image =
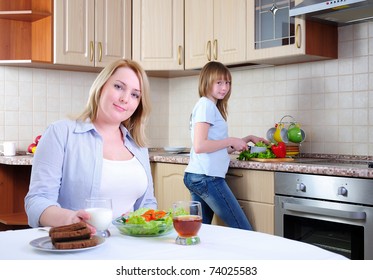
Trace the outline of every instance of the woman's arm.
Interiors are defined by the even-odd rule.
[[[79,222],[83,220],[88,220],[90,217],[89,213],[88,213],[83,210],[74,211],[56,206],[50,206],[44,210],[40,217],[40,224],[43,226],[57,226],[66,225]]]
[[[83,210],[74,211],[72,210],[61,208],[57,206],[50,206],[44,210],[40,217],[40,224],[43,226],[49,226],[51,227],[67,225],[83,221],[87,222],[90,218],[90,214]],[[92,226],[87,223],[88,228],[90,228],[92,236],[96,233],[96,229]]]

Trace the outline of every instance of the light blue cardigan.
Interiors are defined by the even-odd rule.
[[[39,220],[42,213],[47,207],[54,205],[69,209],[76,210],[83,209],[85,198],[98,196],[100,187],[103,159],[103,143],[102,139],[91,122],[83,122],[72,120],[60,120],[50,125],[43,134],[37,147],[37,151],[34,156],[33,160],[29,191],[25,198],[25,207],[28,218],[28,222],[31,227],[40,227]],[[137,200],[134,206],[135,210],[141,207],[157,208],[156,198],[154,196],[154,191],[149,159],[148,149],[138,147],[125,127],[121,126],[120,128],[124,136],[124,144],[137,158],[143,166],[146,172],[148,179],[148,184],[146,192]]]

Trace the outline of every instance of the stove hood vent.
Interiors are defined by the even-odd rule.
[[[289,16],[295,16],[306,15],[306,19],[315,20],[332,23],[341,26],[355,23],[359,23],[365,21],[373,21],[373,0],[338,0],[328,1],[308,0],[304,0],[303,2],[293,8],[289,12]]]

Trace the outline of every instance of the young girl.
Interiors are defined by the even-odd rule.
[[[227,106],[228,100],[231,94],[231,85],[232,79],[230,71],[221,63],[214,61],[206,64],[201,71],[199,81],[199,94],[200,98],[193,110],[192,115],[192,127],[191,131],[192,145],[189,163],[185,171],[184,182],[191,193],[192,199],[201,202],[203,215],[203,223],[210,224],[215,213],[224,221],[227,226],[248,230],[252,230],[252,227],[232,192],[226,182],[225,177],[229,166],[230,158],[228,154],[234,151],[242,151],[247,149],[247,142],[257,143],[259,140],[268,143],[266,139],[250,135],[243,138],[229,137],[227,123]]]

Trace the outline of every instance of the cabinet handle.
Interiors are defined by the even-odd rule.
[[[302,36],[301,32],[301,28],[300,24],[297,24],[296,29],[296,37],[295,35],[296,42],[296,46],[297,48],[301,48],[301,38],[302,40],[301,34]]]
[[[207,43],[206,50],[206,54],[208,61],[211,61],[211,41],[208,41]]]
[[[213,45],[213,54],[214,60],[215,60],[219,59],[217,57],[217,50],[218,52],[217,48],[218,44],[217,39],[215,39]]]
[[[90,41],[90,61],[92,62],[94,58],[94,46],[93,41]]]
[[[241,174],[229,173],[228,174],[227,172],[226,176],[239,177],[243,177],[243,176],[242,172]]]
[[[179,46],[178,49],[178,64],[181,65],[182,65],[181,57],[182,47],[183,46]]]
[[[100,42],[98,43],[99,49],[99,62],[103,61],[102,60],[102,43]]]

